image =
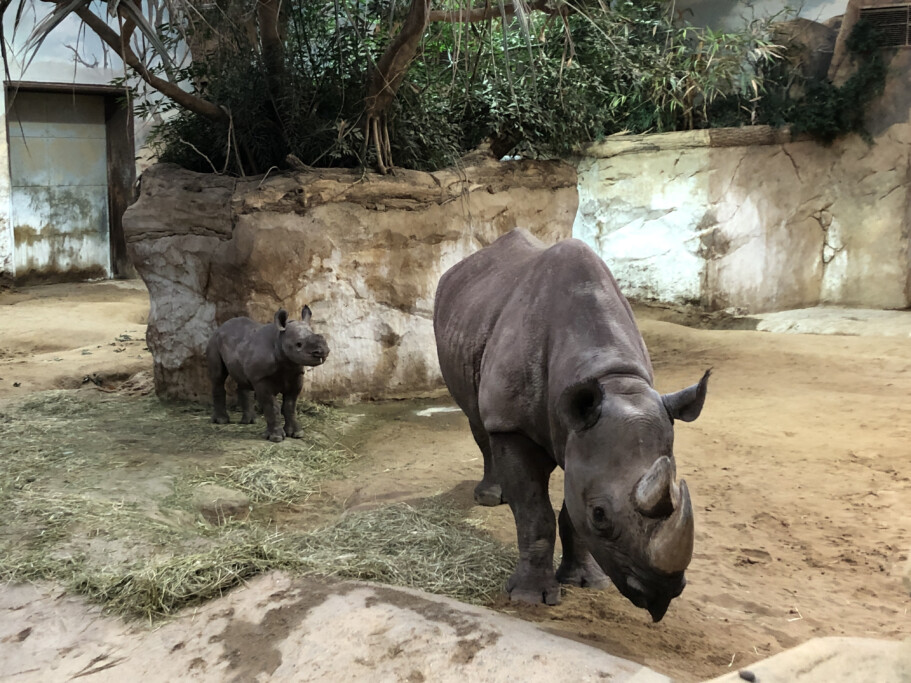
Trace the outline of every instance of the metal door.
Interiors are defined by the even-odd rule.
[[[8,119],[8,129],[11,187],[11,216],[14,232],[14,271],[16,277],[80,278],[111,277],[111,271],[105,105],[103,96],[18,91],[15,95]]]

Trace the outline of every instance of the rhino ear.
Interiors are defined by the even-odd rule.
[[[278,330],[281,332],[285,331],[288,319],[288,313],[283,309],[279,309],[275,314],[274,319],[274,323]]]
[[[597,379],[592,378],[574,385],[565,390],[560,399],[559,406],[559,412],[566,423],[573,431],[583,431],[595,425],[600,418],[603,399],[603,390]]]
[[[301,316],[302,322],[307,323],[309,322],[312,316],[312,312],[308,305],[304,305],[301,312]]]
[[[711,369],[708,369],[697,384],[675,393],[663,395],[662,400],[667,411],[672,420],[679,419],[686,422],[694,421],[700,414],[706,398],[708,380],[711,374]]]

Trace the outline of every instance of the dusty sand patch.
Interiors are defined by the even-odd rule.
[[[689,483],[697,510],[697,544],[687,589],[657,626],[614,591],[569,590],[557,608],[521,608],[499,601],[498,608],[684,680],[698,680],[744,666],[816,636],[909,637],[911,599],[901,585],[901,569],[911,545],[911,466],[907,404],[911,389],[911,347],[904,338],[783,335],[687,328],[642,317],[641,325],[654,361],[659,390],[672,391],[695,382],[706,367],[715,367],[707,405],[700,420],[677,430],[678,471]],[[351,440],[363,456],[353,479],[325,484],[321,496],[325,510],[365,507],[446,494],[483,528],[506,541],[515,541],[509,510],[474,507],[470,492],[481,471],[481,462],[462,415],[444,412],[420,417],[414,411],[446,402],[400,403],[349,407],[367,416]],[[0,378],[0,396],[54,387],[88,373],[131,369],[124,356],[135,355],[136,367],[148,369],[150,361],[141,341],[120,344],[130,352],[106,350],[118,335],[137,329],[147,301],[142,291],[109,288],[96,293],[71,284],[6,307],[11,293],[0,294]],[[70,332],[72,301],[81,302],[79,321],[97,315],[98,325]],[[560,501],[560,479],[556,475],[552,485],[555,507]],[[280,520],[291,526],[302,522],[299,512]]]
[[[149,308],[148,295],[140,280],[90,283],[56,284],[0,291],[0,398],[13,397],[28,392],[49,389],[73,389],[81,386],[85,378],[94,375],[99,383],[106,384],[108,379],[122,381],[141,370],[151,370],[151,356],[145,345],[146,322]]]

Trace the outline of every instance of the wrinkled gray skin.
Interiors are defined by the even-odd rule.
[[[207,347],[208,370],[211,382],[214,407],[212,421],[221,424],[230,422],[226,407],[225,381],[229,375],[236,381],[242,413],[241,424],[251,424],[255,422],[254,394],[264,412],[267,428],[264,437],[274,442],[281,442],[285,436],[301,438],[304,434],[296,418],[296,404],[303,385],[303,367],[321,365],[327,358],[329,350],[324,337],[313,332],[310,324],[311,312],[308,306],[302,308],[302,320],[289,322],[287,312],[282,309],[276,312],[273,323],[262,325],[246,317],[239,317],[228,320],[216,330]],[[279,424],[275,396],[282,394],[281,414],[284,418],[284,429]]]
[[[475,499],[483,505],[509,504],[515,517],[520,555],[517,568],[506,586],[512,600],[558,604],[561,583],[602,588],[612,581],[623,595],[658,621],[685,585],[684,572],[691,559],[694,533],[692,505],[685,482],[676,483],[673,450],[673,420],[693,421],[701,411],[707,390],[708,371],[697,385],[663,397],[654,390],[651,362],[630,308],[604,262],[582,242],[570,239],[548,248],[524,230],[516,229],[451,268],[440,280],[435,301],[434,326],[440,366],[449,391],[468,418],[475,439],[484,456],[484,478],[475,490]],[[557,465],[565,470],[564,506],[558,518],[564,558],[555,575],[553,568],[556,522],[548,494],[549,476]]]

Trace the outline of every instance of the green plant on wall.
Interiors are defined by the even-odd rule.
[[[806,133],[825,144],[852,132],[869,139],[865,126],[865,113],[869,106],[883,91],[887,74],[887,67],[880,47],[882,40],[876,27],[863,20],[856,23],[845,45],[854,62],[854,72],[840,87],[827,79],[808,79],[801,74],[799,67],[782,60],[767,64],[761,96],[754,104],[755,122],[777,126],[789,125],[794,134]],[[715,112],[715,121],[725,121],[725,125],[736,125],[736,117],[720,110]],[[733,106],[742,106],[742,101],[735,100]]]
[[[856,70],[843,85],[837,86],[827,80],[806,83],[805,96],[794,103],[783,115],[790,122],[795,133],[806,132],[826,142],[848,133],[858,133],[869,139],[864,122],[866,109],[872,100],[881,95],[885,85],[887,69],[880,47],[882,41],[879,32],[871,23],[861,20],[854,27],[846,43],[846,47],[856,62]]]

